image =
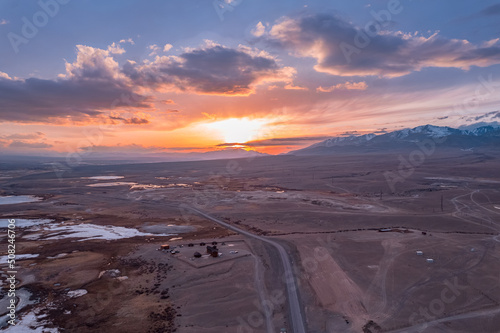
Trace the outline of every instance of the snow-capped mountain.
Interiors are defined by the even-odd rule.
[[[347,137],[334,137],[318,143],[311,145],[310,148],[319,147],[345,146],[348,145],[357,145],[364,144],[372,139],[377,135],[373,134],[365,134],[367,135],[356,136],[352,135]]]
[[[314,144],[302,149],[289,152],[288,154],[299,155],[306,155],[327,154],[339,151],[355,151],[364,150],[372,151],[386,149],[393,149],[414,147],[416,143],[432,140],[438,145],[445,147],[451,147],[465,149],[487,146],[500,147],[500,127],[497,122],[480,126],[469,126],[458,129],[449,127],[445,127],[430,125],[426,125],[394,131],[389,133],[379,135],[375,134],[367,134],[359,136],[335,137]]]
[[[423,135],[428,137],[439,138],[447,136],[453,134],[457,134],[461,131],[459,130],[448,127],[444,127],[429,125],[422,125],[424,126],[419,126],[412,129],[405,129],[397,131],[390,133],[390,138],[402,139],[414,136],[418,136]]]

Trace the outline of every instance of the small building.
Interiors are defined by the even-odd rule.
[[[195,252],[193,256],[196,258],[201,258],[202,255],[198,252]]]
[[[423,255],[423,251],[417,250],[416,253],[418,256],[422,256]]]
[[[427,263],[434,263],[434,259],[430,258],[426,259]]]
[[[169,244],[163,244],[165,245],[161,245],[161,250],[166,250],[170,249],[170,248]]]
[[[214,244],[214,246],[207,246],[207,254],[211,255],[213,257],[218,257],[219,255],[219,253],[217,248]]]

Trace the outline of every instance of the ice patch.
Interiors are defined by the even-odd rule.
[[[30,195],[17,195],[15,196],[0,196],[0,205],[11,204],[27,203],[40,201],[43,199],[42,198]]]
[[[132,182],[111,182],[107,183],[100,183],[90,184],[86,186],[93,187],[106,187],[117,186],[132,185],[136,185],[136,183]]]
[[[56,328],[49,328],[45,327],[48,323],[44,321],[40,321],[39,319],[42,319],[33,312],[30,312],[24,315],[23,315],[21,319],[15,326],[9,325],[7,329],[4,330],[4,332],[23,332],[46,333],[57,333],[60,331]]]
[[[79,241],[95,239],[108,240],[113,240],[136,237],[137,236],[153,236],[149,233],[145,233],[141,232],[136,229],[114,226],[105,226],[90,224],[65,225],[57,224],[50,225],[44,225],[41,233],[32,234],[23,236],[23,239],[36,240],[45,235],[47,240],[54,240],[72,238],[85,238]],[[159,234],[158,236],[171,236],[174,234]]]
[[[82,179],[100,180],[113,180],[126,178],[123,176],[93,176],[91,177],[82,177]]]
[[[79,289],[71,291],[70,291],[66,294],[71,298],[75,298],[80,297],[87,294],[88,293],[87,290],[83,289]]]
[[[18,228],[25,228],[37,225],[53,222],[53,220],[47,219],[0,219],[0,228],[7,228],[9,223],[8,221],[11,220],[15,220],[15,226]]]

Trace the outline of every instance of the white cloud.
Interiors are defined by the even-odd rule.
[[[133,38],[129,38],[127,39],[123,39],[118,42],[121,43],[129,43],[133,45],[136,43],[131,39]]]
[[[166,43],[163,49],[163,52],[167,52],[173,47],[172,45],[167,43],[167,45]]]
[[[107,50],[112,54],[121,54],[125,53],[125,50],[119,45],[113,42],[111,45],[109,45]]]
[[[118,63],[113,58],[110,51],[83,45],[77,45],[77,58],[75,62],[71,63],[66,62],[66,75],[63,77],[70,78],[74,77],[81,78],[99,79],[118,80],[122,80],[126,78],[121,72]]]
[[[148,48],[152,52],[148,55],[151,56],[156,55],[157,53],[160,49],[160,47],[156,44],[151,44],[153,45],[149,45]]]
[[[256,37],[260,37],[264,35],[265,31],[265,27],[262,22],[259,22],[255,27],[255,28],[251,30],[252,35],[254,35]]]
[[[0,78],[8,79],[11,80],[12,78],[6,73],[0,71]]]

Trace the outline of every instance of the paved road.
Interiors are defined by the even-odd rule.
[[[296,283],[289,256],[285,249],[278,243],[269,239],[254,234],[236,227],[211,216],[194,208],[188,208],[193,212],[214,222],[225,227],[226,228],[241,234],[264,242],[273,246],[278,250],[282,261],[286,279],[286,284],[289,304],[291,321],[292,322],[293,332],[298,333],[306,333],[305,326],[299,301]]]

